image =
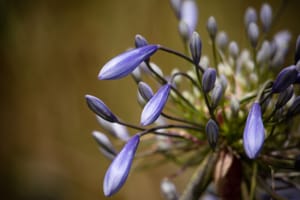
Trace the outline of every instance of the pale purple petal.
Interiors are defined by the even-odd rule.
[[[180,14],[181,14],[181,20],[186,23],[189,29],[189,35],[191,35],[195,30],[197,25],[198,19],[198,10],[196,2],[193,0],[186,0],[184,1],[183,1]]]

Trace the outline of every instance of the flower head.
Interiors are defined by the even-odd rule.
[[[244,149],[247,155],[250,159],[255,159],[258,155],[263,145],[265,136],[264,126],[263,124],[261,110],[260,106],[258,102],[254,102],[250,110],[249,114],[247,118],[245,129],[244,128],[243,141]]]
[[[162,111],[167,101],[171,86],[170,84],[165,84],[167,85],[162,86],[157,92],[149,101],[145,106],[142,112],[141,119],[141,125],[146,126],[152,123],[158,118]]]
[[[116,79],[121,78],[128,75],[129,74],[142,62],[150,58],[151,55],[155,53],[158,49],[158,45],[146,45],[139,48],[129,50],[115,57],[105,64],[99,73],[98,78],[101,80],[105,80]]]
[[[122,187],[126,180],[130,171],[133,159],[139,143],[140,139],[140,135],[138,134],[137,134],[130,139],[123,148],[113,161],[107,171],[104,178],[103,189],[105,197],[106,196],[110,196],[116,193]]]

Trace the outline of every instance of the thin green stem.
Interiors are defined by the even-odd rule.
[[[257,164],[254,160],[253,164],[253,168],[251,182],[250,195],[249,200],[254,200],[255,196],[256,183],[257,171]]]

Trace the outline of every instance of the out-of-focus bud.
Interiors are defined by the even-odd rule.
[[[218,105],[219,104],[224,92],[224,90],[221,84],[216,84],[213,90],[212,89],[211,100],[211,104],[212,108],[216,108]]]
[[[294,92],[293,85],[290,85],[287,89],[279,93],[279,94],[276,104],[276,109],[278,109],[285,105],[291,98],[293,96]]]
[[[292,104],[289,108],[288,110],[288,114],[289,116],[296,115],[300,113],[300,96],[297,96],[294,100]]]
[[[250,40],[250,43],[253,48],[256,48],[258,41],[259,34],[259,30],[257,24],[253,22],[251,22],[248,27],[247,31],[249,40]]]
[[[298,72],[296,69],[295,65],[290,65],[292,66],[287,67],[280,71],[274,82],[273,86],[272,87],[272,91],[273,93],[277,93],[281,92],[285,90],[292,84],[296,81],[298,73]]]
[[[261,8],[260,13],[260,17],[262,25],[263,30],[264,32],[268,32],[270,29],[272,22],[272,9],[270,5],[266,3],[264,3]]]
[[[219,32],[218,33],[216,39],[216,44],[221,51],[224,52],[227,47],[228,43],[228,37],[226,33],[227,32],[221,31]]]
[[[136,48],[142,47],[148,45],[148,43],[146,39],[141,35],[137,34],[135,37],[135,44]]]
[[[250,7],[248,7],[245,13],[244,19],[245,27],[248,28],[249,24],[253,22],[256,23],[257,21],[257,14],[254,8]]]
[[[182,78],[182,76],[178,76],[178,74],[173,80],[173,84],[174,82],[176,86],[177,85],[181,82]],[[177,68],[174,68],[173,70],[172,68],[171,75],[172,76],[177,73],[181,71]]]
[[[227,88],[228,84],[228,81],[225,75],[221,74],[220,77],[220,83],[223,89],[223,92],[225,92]]]
[[[131,74],[133,78],[137,83],[141,81],[142,79],[142,72],[140,67],[137,67]]]
[[[216,70],[212,68],[209,68],[205,70],[203,75],[202,78],[202,83],[203,91],[206,93],[210,92],[214,87],[215,86],[216,76]]]
[[[159,76],[163,77],[164,75],[160,67],[154,63],[152,62],[149,63],[149,64],[153,71],[155,71],[155,74],[156,72]]]
[[[152,97],[153,95],[153,92],[150,86],[144,82],[139,82],[138,86],[138,90],[140,94],[147,103]]]
[[[211,39],[214,40],[216,36],[218,29],[216,21],[214,17],[212,16],[211,15],[208,19],[207,23],[207,27],[206,27],[208,32]]]
[[[209,60],[208,56],[204,55],[202,57],[201,55],[200,63],[200,67],[201,65],[203,69],[207,69],[209,66]]]
[[[182,2],[180,14],[181,18],[181,21],[185,22],[188,28],[189,38],[195,30],[197,25],[198,19],[198,10],[196,2],[193,0],[186,0]]]
[[[178,194],[176,189],[176,185],[175,187],[174,183],[167,179],[163,179],[160,186],[161,190],[161,191],[163,195],[166,200],[177,200],[178,198]]]
[[[296,42],[295,54],[294,59],[295,64],[297,64],[297,63],[300,59],[300,35],[298,35]]]
[[[235,59],[237,59],[239,51],[239,49],[238,44],[234,41],[233,41],[229,43],[229,48],[228,46],[229,50],[229,54]]]
[[[113,154],[111,155],[116,156],[117,152],[113,146],[113,145],[109,139],[106,135],[98,131],[93,131],[92,134],[93,137],[98,144],[99,144],[100,148],[104,150],[110,154]]]
[[[202,49],[202,44],[201,39],[198,33],[197,32],[193,32],[190,42],[190,49],[195,66],[196,65],[198,65],[200,61]]]
[[[261,64],[266,62],[270,60],[272,53],[272,48],[269,42],[268,41],[264,41],[262,44],[262,45],[260,49],[257,54],[257,62]]]
[[[218,139],[219,132],[219,128],[217,124],[214,120],[210,119],[207,123],[206,126],[206,135],[209,143],[212,149],[215,149]]]
[[[236,117],[238,114],[240,108],[240,104],[238,100],[234,95],[231,99],[230,103],[230,107],[232,112],[232,115]]]
[[[182,0],[170,0],[171,7],[172,7],[174,11],[177,18],[180,19],[181,17],[180,13],[182,2]]]
[[[184,41],[188,41],[190,36],[189,28],[187,24],[185,24],[187,23],[181,20],[179,23],[178,27],[179,33],[182,38]]]

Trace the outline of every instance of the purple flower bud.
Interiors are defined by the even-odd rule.
[[[195,63],[197,66],[200,61],[202,48],[202,44],[199,34],[197,32],[193,32],[190,42],[190,49],[194,63]]]
[[[290,85],[287,89],[279,93],[279,94],[276,104],[276,108],[278,109],[285,105],[292,97],[294,93],[293,85]]]
[[[214,120],[210,119],[207,123],[206,126],[206,135],[209,143],[212,149],[215,149],[218,139],[219,132],[219,128],[217,124]]]
[[[96,141],[100,146],[101,149],[103,149],[109,153],[115,156],[117,153],[117,152],[113,146],[113,145],[109,139],[106,135],[98,131],[94,131],[93,130],[92,135]]]
[[[148,45],[148,43],[146,39],[142,36],[138,34],[135,36],[135,44],[136,48],[142,47]]]
[[[182,0],[170,0],[170,3],[175,13],[177,18],[180,19],[181,17],[180,13],[182,2]]]
[[[169,84],[165,84],[167,85],[162,86],[157,92],[148,102],[145,106],[142,112],[141,117],[141,124],[142,126],[146,126],[154,122],[160,115],[167,101],[169,93],[170,93],[171,85]]]
[[[218,29],[216,21],[214,17],[212,16],[210,16],[207,22],[207,27],[206,27],[208,32],[211,39],[215,39],[217,32]]]
[[[203,76],[202,77],[202,84],[203,90],[206,94],[207,93],[213,89],[215,85],[216,77],[216,70],[212,68],[207,68],[204,72]]]
[[[180,35],[184,41],[188,41],[190,37],[190,31],[188,26],[187,23],[181,20],[179,23],[179,26],[178,27]]]
[[[216,85],[213,90],[211,96],[211,104],[212,108],[216,108],[220,102],[221,99],[224,93],[224,89],[222,85],[220,84],[216,84]]]
[[[234,41],[233,41],[229,43],[229,47],[227,48],[229,48],[229,52],[231,56],[235,59],[237,59],[239,53],[239,49],[238,44]]]
[[[224,52],[228,44],[228,37],[226,33],[227,32],[221,31],[217,34],[216,41],[216,43],[220,50]]]
[[[167,179],[163,179],[165,180],[162,180],[160,187],[161,187],[161,191],[164,196],[166,200],[177,200],[178,198],[178,194],[176,189],[176,185],[175,187],[174,183]]]
[[[248,37],[253,48],[256,48],[258,41],[259,34],[259,30],[257,24],[253,22],[251,22],[248,27],[247,33],[248,31]]]
[[[130,139],[123,148],[113,161],[109,167],[106,173],[104,178],[103,187],[104,195],[107,196],[111,196],[117,192],[118,192],[125,182],[127,178],[131,168],[132,162],[140,140],[140,135],[137,134],[131,138]]]
[[[262,119],[261,109],[259,103],[255,102],[252,106],[250,110],[249,114],[247,118],[246,124],[243,135],[243,143],[244,149],[247,155],[250,159],[255,159],[258,155],[263,146],[265,135],[264,127]]]
[[[262,44],[260,49],[257,54],[257,62],[261,64],[262,63],[268,62],[270,60],[272,53],[272,48],[269,42],[268,41],[264,41]]]
[[[257,19],[257,14],[254,8],[250,7],[248,7],[245,13],[244,19],[245,27],[248,28],[249,24],[253,22],[256,23]]]
[[[295,56],[294,61],[296,65],[297,63],[300,59],[300,35],[298,35],[296,43]]]
[[[150,58],[151,55],[155,53],[158,49],[158,45],[147,45],[142,47],[134,49],[129,50],[115,57],[105,64],[99,73],[98,78],[101,80],[105,80],[116,79],[121,78],[128,75],[129,74],[142,62]]]
[[[290,65],[292,66],[287,67],[280,71],[277,77],[274,82],[273,86],[272,87],[272,92],[274,93],[278,93],[283,91],[289,87],[289,86],[295,82],[297,78],[298,72],[296,69],[295,65]]]
[[[187,24],[189,31],[189,35],[191,35],[195,30],[197,25],[198,17],[198,10],[197,5],[194,0],[186,0],[182,2],[180,16],[181,14],[181,21],[185,22]]]
[[[108,121],[113,122],[118,122],[118,120],[117,118],[111,111],[101,100],[94,96],[90,95],[85,95],[86,101],[88,105],[89,108],[96,114],[102,118]]]
[[[138,86],[138,90],[140,94],[147,103],[152,97],[153,95],[153,92],[150,86],[144,82],[139,82]]]
[[[268,32],[271,26],[272,22],[272,9],[270,5],[266,3],[262,5],[260,12],[260,18],[262,23],[262,27],[264,32]]]

